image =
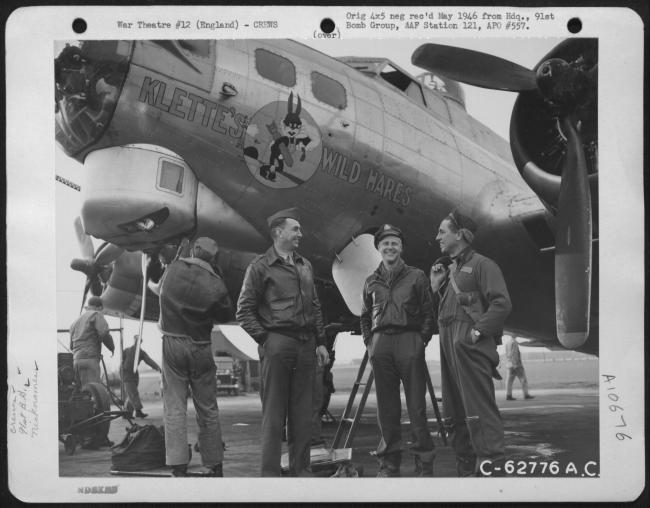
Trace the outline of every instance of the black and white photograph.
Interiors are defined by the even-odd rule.
[[[8,441],[10,490],[21,500],[124,501],[585,501],[635,499],[644,488],[643,323],[643,229],[642,130],[643,22],[629,9],[477,7],[365,7],[253,8],[49,8],[15,12],[7,25],[8,48],[15,47],[27,21],[60,15],[23,55],[8,61],[8,119],[17,118],[15,133],[8,129]],[[24,473],[35,450],[42,450],[42,486]],[[32,87],[19,63],[39,53]],[[630,477],[622,469],[622,457],[638,472]],[[21,174],[37,171],[30,190]],[[546,487],[561,478],[560,489]]]

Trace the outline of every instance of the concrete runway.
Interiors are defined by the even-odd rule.
[[[497,397],[505,427],[506,455],[512,467],[508,472],[517,477],[575,477],[597,475],[599,469],[598,393],[597,388],[536,390],[532,400],[505,401],[505,392],[498,390]],[[261,406],[258,394],[251,393],[233,397],[219,397],[223,438],[226,443],[224,475],[231,477],[255,477],[259,475]],[[376,460],[371,454],[379,440],[375,416],[376,402],[371,392],[353,443],[353,465],[363,468],[363,476],[376,476],[378,469]],[[60,477],[110,477],[111,453],[110,448],[95,450],[76,449],[75,455],[67,456],[59,443]],[[456,477],[454,453],[449,446],[444,446],[438,433],[433,411],[429,406],[430,427],[437,447],[434,475],[438,477]],[[148,418],[136,422],[143,424],[162,425],[162,401],[143,401]],[[340,391],[332,395],[330,411],[337,418],[341,415],[350,393]],[[111,424],[109,438],[116,443],[124,439],[127,422],[117,418]],[[190,443],[195,443],[197,429],[192,404],[188,403],[188,422]],[[413,476],[413,460],[405,453],[402,462],[402,476]],[[336,424],[323,425],[323,436],[329,446],[336,431]],[[408,417],[403,406],[403,430],[404,442],[408,441],[409,432]],[[191,465],[200,465],[200,457],[195,452]],[[515,390],[514,397],[521,397],[521,390]]]

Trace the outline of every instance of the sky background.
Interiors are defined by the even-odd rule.
[[[525,67],[531,68],[562,39],[555,38],[517,39],[467,39],[455,38],[428,40],[421,39],[367,40],[319,40],[299,41],[331,56],[356,56],[385,57],[393,61],[399,67],[415,76],[425,71],[410,64],[411,53],[420,45],[426,42],[453,45],[484,52],[510,60]],[[57,328],[66,330],[79,314],[85,279],[84,275],[69,268],[70,261],[80,255],[73,224],[81,209],[80,193],[64,185],[56,183],[56,223]],[[508,92],[490,90],[464,85],[467,112],[507,140],[509,127],[510,115],[516,94]],[[83,186],[84,176],[82,165],[67,157],[57,145],[55,152],[55,166],[56,174]],[[345,363],[363,356],[364,348],[360,337],[341,334],[336,341],[337,363]],[[161,346],[160,335],[155,324],[145,323],[143,332],[144,340],[143,347],[157,362],[161,362]],[[223,331],[243,346],[249,355],[256,356],[255,345],[238,326],[225,326]],[[133,320],[123,320],[124,338],[125,347],[131,344],[133,335],[137,332],[139,324]],[[426,350],[428,360],[439,360],[437,336]],[[66,351],[69,340],[68,333],[58,333],[58,351]],[[114,358],[105,358],[109,370],[118,369],[117,353]],[[120,319],[108,317],[110,328],[120,328]],[[113,337],[119,351],[119,332],[113,332]],[[95,249],[102,243],[94,240]]]

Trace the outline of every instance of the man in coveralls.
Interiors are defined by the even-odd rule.
[[[436,261],[431,270],[432,288],[440,298],[438,318],[441,354],[442,393],[445,422],[457,459],[458,476],[467,476],[492,471],[504,460],[504,434],[501,418],[496,402],[492,378],[501,379],[496,369],[499,359],[496,347],[501,337],[505,320],[511,309],[511,302],[501,270],[493,261],[477,253],[471,247],[477,225],[470,219],[454,210],[441,222],[436,239],[439,243],[442,253],[452,258],[449,267]]]
[[[215,322],[226,322],[232,317],[231,302],[222,278],[211,265],[218,251],[217,243],[209,237],[199,237],[193,244],[190,258],[179,257],[168,265],[159,285],[160,307],[159,327],[163,335],[162,367],[166,461],[172,468],[172,476],[186,476],[189,459],[186,418],[188,386],[190,386],[198,424],[198,442],[203,466],[208,469],[204,476],[223,476],[223,447],[217,402],[216,367],[212,354],[211,332]]]
[[[140,398],[138,389],[139,381],[139,373],[134,367],[136,347],[138,336],[136,333],[133,338],[133,345],[125,349],[122,354],[122,360],[121,373],[127,400],[125,408],[131,418],[135,409],[135,416],[141,418],[145,418],[149,415],[142,411],[143,406]],[[142,361],[158,372],[163,372],[158,364],[142,349],[139,350],[139,363]]]
[[[109,331],[109,326],[102,313],[103,303],[99,296],[91,296],[87,302],[86,311],[70,326],[70,348],[73,353],[73,366],[76,380],[80,383],[80,388],[90,382],[99,383],[101,379],[100,367],[101,349],[102,343],[113,355],[115,346]]]
[[[283,424],[288,414],[288,433],[289,469],[292,476],[310,476],[310,453],[313,383],[317,361],[323,365],[329,362],[320,304],[316,291],[311,263],[296,252],[302,237],[302,232],[296,208],[275,213],[267,219],[273,244],[266,253],[255,258],[248,267],[238,301],[236,317],[241,326],[263,349],[261,364],[262,404],[262,476],[281,476],[281,449]]]
[[[376,232],[374,243],[383,259],[376,271],[367,278],[363,291],[361,318],[361,329],[375,376],[377,403],[377,414],[381,439],[376,453],[381,465],[377,477],[399,477],[402,451],[400,381],[403,383],[414,442],[411,450],[414,454],[417,476],[433,476],[434,444],[427,426],[426,411],[426,375],[425,348],[431,338],[433,330],[433,303],[428,279],[421,270],[405,264],[401,257],[403,246],[402,231],[386,223]]]

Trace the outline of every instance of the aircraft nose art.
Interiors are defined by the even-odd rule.
[[[300,95],[291,92],[286,100],[275,101],[265,105],[254,114],[249,123],[246,133],[244,148],[245,161],[251,173],[258,182],[273,189],[286,189],[296,187],[305,183],[315,175],[323,154],[322,137],[319,127],[307,110],[303,109]]]

